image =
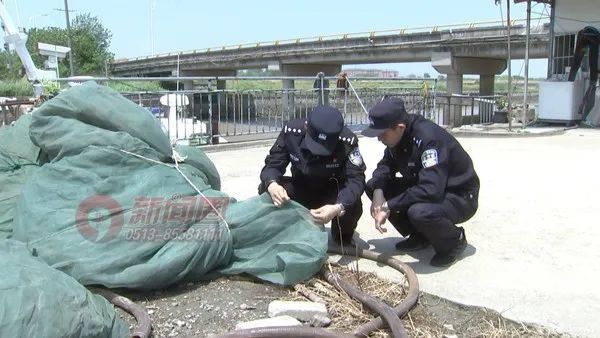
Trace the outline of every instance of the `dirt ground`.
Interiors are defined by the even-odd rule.
[[[206,337],[234,330],[236,323],[268,317],[267,312],[269,302],[273,300],[300,300],[304,298],[292,289],[263,283],[245,277],[223,278],[210,282],[181,284],[167,290],[148,293],[120,293],[146,308],[152,320],[153,328],[153,337]],[[402,321],[410,337],[571,337],[539,326],[515,322],[504,318],[497,312],[485,308],[464,306],[426,293],[421,293],[418,303]],[[315,292],[325,299],[332,322],[330,329],[347,332],[371,319],[373,315],[346,296],[326,296],[330,294],[340,294],[329,284],[327,289],[311,287],[316,284],[325,285],[326,281],[314,278],[305,285],[314,291],[319,289],[326,292]],[[361,272],[362,288],[373,295],[386,295],[387,303],[393,306],[398,304],[405,294],[403,286],[379,279],[372,274]],[[119,310],[123,319],[133,328],[135,321],[132,317]],[[388,331],[382,330],[369,335],[374,338],[389,337]],[[352,272],[335,269],[346,280],[352,280]]]

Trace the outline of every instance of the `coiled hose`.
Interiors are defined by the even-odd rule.
[[[381,315],[354,330],[352,335],[330,331],[325,329],[297,326],[271,327],[240,330],[234,331],[218,336],[220,338],[274,338],[278,337],[287,338],[308,337],[327,338],[366,337],[372,332],[383,327],[385,319],[394,337],[407,337],[407,333],[402,325],[400,318],[406,314],[418,301],[419,286],[417,276],[410,266],[387,255],[368,250],[358,249],[353,250],[356,256],[385,264],[402,273],[406,276],[409,286],[406,298],[398,306],[391,308],[373,297],[366,295],[356,287],[344,282],[334,275],[328,272],[324,272],[328,280],[333,284],[342,288],[350,295],[360,301],[366,306]],[[344,255],[346,250],[337,246],[328,248],[328,253]]]
[[[382,317],[388,325],[392,333],[393,337],[407,338],[408,336],[403,326],[401,321],[392,308],[380,300],[361,291],[341,278],[336,274],[331,272],[324,268],[322,269],[322,273],[329,283],[336,286],[344,291],[353,298],[357,300]]]
[[[409,286],[406,298],[401,303],[395,307],[393,309],[398,317],[399,318],[403,317],[418,301],[419,290],[418,279],[413,269],[408,265],[386,254],[379,253],[369,250],[357,248],[355,251],[356,256],[385,264],[402,273],[406,276]],[[366,337],[372,332],[382,328],[384,323],[381,317],[378,317],[360,326],[353,331],[353,335],[356,337]],[[340,255],[344,254],[344,250],[340,247],[332,247],[330,246],[327,252]]]

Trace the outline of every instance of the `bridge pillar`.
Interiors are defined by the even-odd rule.
[[[483,96],[486,95],[494,95],[494,85],[495,75],[482,75],[484,74],[480,75],[479,90],[479,94]]]
[[[316,81],[317,73],[322,72],[326,76],[334,76],[341,72],[341,65],[335,64],[282,64],[280,67],[283,76],[296,77],[314,76]],[[295,118],[294,93],[293,94],[294,86],[294,80],[290,79],[284,79],[282,83],[284,91],[283,98],[283,105],[284,112],[287,112],[288,119]],[[329,98],[327,94],[325,94],[323,104],[328,105],[329,103]],[[329,84],[327,79],[323,84],[323,88],[328,88]]]
[[[432,66],[439,72],[447,75],[447,95],[462,94],[463,87],[462,82],[463,78],[463,74],[474,74],[480,76],[480,95],[493,95],[494,91],[494,79],[496,74],[501,74],[506,68],[506,59],[481,58],[471,57],[459,57],[453,56],[451,52],[434,52],[431,57]],[[462,125],[462,110],[461,103],[462,99],[458,97],[450,97],[448,110],[444,111],[444,117],[443,124],[451,126],[458,126]]]
[[[461,126],[462,122],[459,120],[462,115],[462,108],[461,103],[462,99],[459,97],[450,97],[448,101],[449,105],[444,111],[442,124],[450,126]],[[463,90],[463,74],[449,73],[447,75],[447,95],[458,94],[462,94]]]

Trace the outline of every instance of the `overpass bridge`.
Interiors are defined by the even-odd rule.
[[[320,71],[330,77],[340,72],[342,65],[355,64],[410,62],[432,62],[432,66],[439,72],[448,76],[448,93],[462,93],[462,74],[480,74],[480,94],[485,95],[493,94],[494,75],[503,73],[506,67],[507,51],[507,28],[497,21],[466,25],[455,25],[358,33],[245,44],[116,60],[112,64],[112,73],[116,76],[235,76],[238,69],[266,68],[282,70],[282,76],[313,76]],[[547,58],[549,54],[549,25],[542,23],[531,28],[529,47],[529,58]],[[525,25],[516,21],[511,28],[511,59],[524,58],[526,46]],[[293,80],[283,80],[283,88],[294,88]],[[218,81],[217,88],[225,88],[225,81]],[[188,89],[192,88],[191,80],[183,83]]]

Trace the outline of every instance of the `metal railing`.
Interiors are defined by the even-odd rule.
[[[311,111],[324,100],[325,104],[337,107],[343,114],[347,126],[359,126],[367,123],[367,117],[356,97],[346,90],[332,89],[325,89],[323,94],[319,89],[274,89],[268,90],[254,89],[250,90],[195,90],[168,92],[122,93],[126,97],[149,110],[161,121],[171,139],[190,139],[199,138],[199,143],[216,143],[223,139],[230,141],[253,139],[260,135],[267,137],[272,133],[278,133],[286,121],[298,118],[306,118]],[[413,107],[419,111],[424,111],[422,95],[405,88],[358,88],[357,93],[365,106],[370,107],[384,96],[389,95],[401,96],[406,102],[407,107]]]
[[[492,123],[495,106],[495,97],[463,96],[438,95],[435,91],[435,87],[425,92],[420,86],[423,80],[414,80],[414,87],[401,87],[397,81],[386,81],[382,79],[375,79],[381,84],[375,87],[371,81],[354,82],[356,95],[350,89],[326,87],[321,88],[289,89],[254,89],[248,90],[212,89],[210,85],[200,90],[193,90],[122,93],[125,97],[148,109],[162,124],[171,139],[186,140],[195,145],[200,144],[241,141],[265,138],[276,137],[287,120],[298,118],[306,118],[313,108],[323,103],[337,108],[343,113],[346,125],[353,129],[357,129],[369,123],[363,107],[370,108],[384,97],[391,96],[402,97],[409,112],[422,115],[441,125],[484,124]]]

